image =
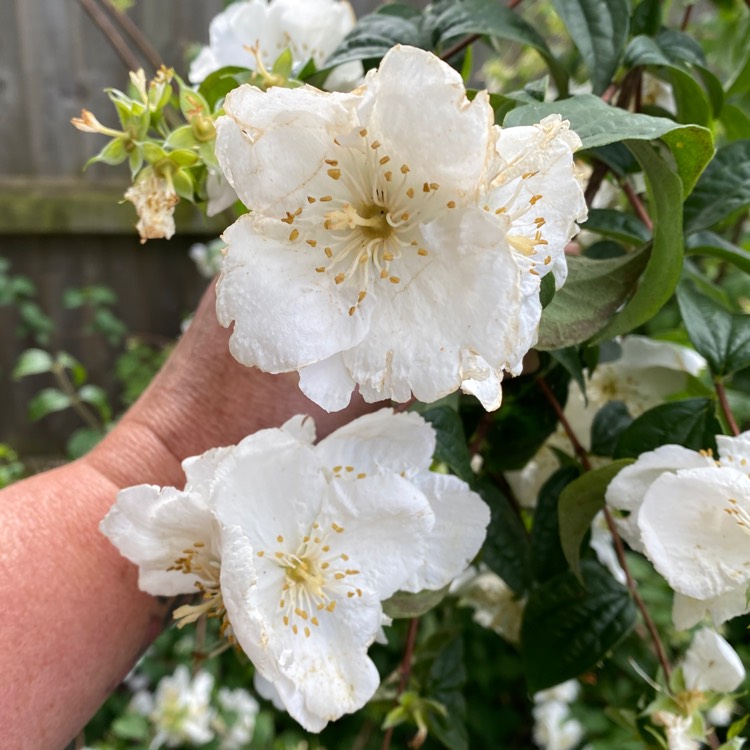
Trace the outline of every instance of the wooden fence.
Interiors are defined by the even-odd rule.
[[[153,338],[176,336],[182,317],[193,308],[205,284],[186,255],[192,242],[214,238],[223,227],[221,221],[207,222],[187,206],[179,206],[178,233],[171,241],[152,241],[141,247],[134,230],[135,216],[132,206],[119,204],[127,179],[125,173],[99,164],[82,173],[82,164],[102,146],[103,138],[75,131],[69,120],[86,107],[106,122],[113,120],[113,110],[102,89],[126,87],[128,69],[108,40],[84,9],[85,0],[0,0],[0,256],[11,261],[11,273],[27,275],[37,287],[39,305],[55,321],[54,349],[70,351],[88,367],[92,382],[104,385],[113,396],[117,388],[110,377],[116,353],[99,337],[83,333],[77,314],[62,307],[64,289],[94,284],[106,284],[118,294],[117,312],[131,331]],[[15,384],[10,375],[18,354],[32,342],[17,335],[17,310],[0,306],[0,442],[8,442],[23,453],[60,452],[66,436],[79,424],[73,415],[50,416],[30,426],[25,415],[28,399],[42,387],[51,384],[43,375]],[[207,42],[209,20],[224,7],[224,0],[137,0],[127,16],[143,31],[161,58],[184,75],[191,45]],[[353,0],[356,11],[360,16],[380,4],[372,0]]]

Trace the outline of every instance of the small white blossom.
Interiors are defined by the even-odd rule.
[[[354,25],[356,19],[349,3],[342,0],[242,0],[231,4],[211,21],[209,29],[209,45],[203,48],[191,64],[189,76],[191,82],[200,83],[211,73],[225,66],[237,66],[257,70],[258,57],[265,68],[270,69],[278,57],[288,48],[298,69],[311,58],[319,69]],[[340,90],[352,88],[362,76],[361,63],[352,63],[334,70],[327,81],[329,87]]]
[[[535,126],[501,129],[495,126],[486,92],[468,102],[460,75],[432,54],[412,48],[396,46],[353,94],[327,94],[308,87],[262,91],[246,85],[229,93],[217,129],[217,158],[240,198],[252,210],[224,233],[228,248],[217,290],[217,316],[223,325],[235,324],[229,347],[237,360],[270,372],[299,371],[302,391],[329,411],[345,407],[356,385],[368,402],[384,399],[433,401],[460,388],[477,396],[488,410],[499,407],[503,372],[520,373],[524,354],[535,343],[540,315],[539,286],[541,277],[552,270],[560,284],[565,276],[564,248],[586,211],[581,189],[574,176],[572,153],[581,142],[556,115]]]
[[[149,239],[165,238],[170,239],[175,232],[174,209],[179,199],[172,186],[168,181],[158,176],[153,170],[146,168],[141,172],[136,181],[124,194],[124,198],[134,204],[139,217],[137,227],[142,243]]]
[[[231,715],[228,727],[223,719],[222,726],[220,747],[224,750],[240,750],[250,743],[254,734],[256,719],[259,709],[258,703],[248,691],[240,688],[231,690],[223,687],[218,690],[218,703],[223,713],[227,712]]]
[[[582,724],[577,720],[571,717],[567,703],[553,700],[537,703],[532,710],[534,720],[533,733],[533,739],[536,746],[542,750],[571,750],[579,745],[585,734]]]
[[[607,488],[607,502],[621,517],[617,523],[629,544],[643,551],[676,593],[673,620],[678,628],[690,627],[709,613],[716,625],[748,610],[746,591],[750,582],[750,546],[747,541],[750,530],[750,432],[736,437],[718,436],[719,458],[673,445],[668,445],[642,455],[636,463],[622,470]]]
[[[134,710],[148,715],[157,731],[150,745],[150,750],[164,746],[171,747],[180,747],[187,743],[198,745],[207,743],[215,737],[211,726],[216,712],[211,706],[211,693],[213,686],[213,676],[204,671],[199,671],[192,679],[186,665],[179,665],[173,675],[162,678],[159,682],[153,697],[146,691],[142,691],[134,696],[131,706]]]
[[[728,693],[737,689],[745,679],[745,669],[738,655],[729,643],[714,630],[703,628],[695,633],[693,640],[686,653],[682,668],[687,690],[706,691],[713,691],[721,693]]]
[[[685,716],[665,711],[659,711],[654,714],[653,718],[656,723],[665,727],[666,733],[668,750],[699,750],[701,743],[693,737],[693,718],[690,716]]]

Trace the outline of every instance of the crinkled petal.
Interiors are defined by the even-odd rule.
[[[282,425],[281,429],[287,432],[300,442],[312,445],[315,441],[316,437],[316,428],[314,419],[307,415],[296,415],[289,419]]]
[[[141,485],[120,490],[115,504],[100,524],[100,529],[127,559],[139,566],[139,588],[153,595],[171,596],[194,592],[198,576],[171,569],[184,552],[198,542],[203,542],[209,555],[218,542],[218,527],[211,510],[201,496],[187,492],[181,492],[171,487],[162,488],[148,485]]]
[[[268,372],[281,372],[294,370],[322,360],[359,343],[367,333],[371,308],[363,308],[357,316],[349,316],[347,302],[331,293],[332,283],[327,275],[313,273],[308,255],[299,246],[267,235],[253,215],[246,215],[228,229],[223,236],[228,245],[217,287],[217,319],[226,327],[235,321],[230,343],[230,350],[236,359],[245,365],[255,365]]]
[[[638,525],[638,515],[646,493],[655,480],[665,473],[684,469],[704,467],[712,465],[711,459],[699,453],[677,445],[666,445],[641,455],[636,463],[621,470],[608,486],[606,493],[606,502],[613,509],[621,514],[615,520],[619,533],[634,550],[639,551],[643,550]]]
[[[490,512],[487,504],[458,477],[425,471],[413,477],[411,481],[425,494],[435,515],[435,524],[428,537],[428,545],[421,565],[415,573],[401,586],[402,590],[416,593],[425,589],[436,590],[446,586],[469,566],[483,544],[490,519]]]
[[[388,155],[395,164],[408,164],[412,170],[425,173],[431,182],[448,185],[460,194],[476,193],[479,181],[493,155],[494,145],[491,128],[494,118],[486,92],[479,92],[472,102],[468,101],[460,73],[445,64],[435,55],[420,49],[396,45],[383,57],[376,75],[370,74],[366,80],[366,87],[359,110],[361,119],[371,133],[376,135],[383,153]]]
[[[715,468],[685,469],[676,474],[665,474],[655,481],[648,490],[638,515],[638,523],[645,552],[656,568],[674,590],[697,599],[708,599],[728,592],[750,581],[750,538],[748,531],[750,504],[750,478],[731,469]]]
[[[693,640],[686,654],[683,666],[683,672],[686,686],[689,690],[712,691],[728,693],[738,689],[745,677],[745,670],[740,658],[731,645],[714,630],[703,628],[695,633]]]
[[[348,94],[326,93],[307,86],[294,89],[275,87],[266,92],[251,86],[241,86],[230,92],[225,102],[227,116],[217,121],[216,155],[224,173],[244,204],[256,212],[281,218],[307,204],[307,196],[328,193],[332,182],[327,176],[325,159],[335,158],[334,138],[353,129],[356,124],[354,108],[359,97]]]
[[[329,470],[339,467],[338,475],[355,477],[359,472],[376,473],[384,471],[411,476],[416,471],[429,468],[436,445],[435,430],[417,413],[394,413],[392,409],[386,408],[358,418],[337,430],[319,443],[315,449],[322,464]],[[346,467],[353,467],[347,472]]]

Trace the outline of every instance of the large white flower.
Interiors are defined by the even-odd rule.
[[[310,88],[260,90],[247,86],[231,91],[217,129],[217,157],[241,200],[253,210],[225,232],[228,249],[217,291],[217,314],[222,325],[235,324],[229,348],[239,361],[272,372],[299,370],[301,389],[329,411],[345,407],[356,384],[367,401],[417,398],[428,403],[461,387],[477,396],[488,410],[500,406],[502,372],[519,373],[525,352],[535,343],[541,308],[538,295],[540,277],[552,269],[560,281],[565,273],[563,249],[586,212],[581,190],[573,174],[572,151],[581,143],[557,115],[537,125],[499,130],[484,92],[468,103],[460,75],[429,52],[396,46],[353,94],[326,94]]]
[[[184,463],[188,483],[183,491],[143,486],[123,491],[101,528],[129,559],[140,565],[140,584],[152,593],[187,593],[197,588],[204,593],[204,602],[175,612],[186,623],[205,611],[225,618],[225,633],[232,636],[252,659],[260,675],[271,682],[285,708],[307,729],[318,732],[327,722],[362,706],[376,690],[380,678],[366,651],[386,622],[381,603],[399,589],[441,588],[464,569],[480,548],[490,516],[486,505],[457,478],[430,474],[429,465],[435,445],[435,432],[420,416],[384,410],[358,419],[314,446],[315,426],[310,418],[295,417],[280,429],[262,430],[232,447],[214,450]]]
[[[268,70],[285,50],[289,49],[296,64],[300,66],[312,59],[319,69],[355,24],[353,8],[344,0],[242,0],[231,4],[211,21],[209,29],[209,45],[203,48],[191,64],[189,76],[191,82],[200,83],[211,73],[225,66],[238,66],[255,70],[258,64],[257,55]],[[353,87],[362,75],[361,63],[352,63],[334,70],[327,81],[329,87],[341,90]]]
[[[627,540],[633,547],[642,549],[677,594],[673,618],[679,627],[688,627],[709,613],[716,625],[748,610],[746,594],[750,581],[750,432],[736,437],[718,436],[719,458],[715,459],[705,452],[697,452],[670,445],[642,455],[636,463],[620,472],[607,489],[607,501],[616,511],[630,514],[619,522]]]

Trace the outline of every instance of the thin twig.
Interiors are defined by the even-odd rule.
[[[70,405],[81,418],[88,427],[98,431],[102,429],[103,425],[96,415],[81,398],[66,373],[64,366],[56,363],[52,366],[51,371],[58,383],[61,389],[70,399]]]
[[[106,37],[128,70],[133,71],[137,70],[141,67],[139,61],[111,21],[100,7],[92,0],[78,0],[79,3]]]
[[[653,231],[653,222],[642,202],[627,179],[623,179],[620,184],[627,198],[638,217],[647,228],[651,231]]]
[[[601,161],[596,160],[584,194],[585,202],[590,208],[600,188],[609,169],[608,165]]]
[[[156,72],[165,64],[157,51],[142,31],[125,12],[120,10],[115,7],[111,0],[101,0],[109,10],[120,27],[130,38]]]
[[[671,668],[657,629],[644,602],[637,589],[637,585],[630,572],[625,556],[624,547],[609,510],[605,505],[604,512],[606,522],[612,537],[615,550],[618,561],[625,574],[627,587],[650,635],[655,653],[667,681],[671,674]],[[539,376],[536,380],[543,394],[554,410],[566,434],[572,445],[579,461],[586,471],[591,471],[591,464],[586,451],[582,446],[565,415],[557,399],[543,377]]]
[[[687,29],[694,6],[690,4],[686,7],[680,26],[680,31],[684,31]]]
[[[419,618],[412,618],[409,623],[405,647],[400,669],[400,678],[397,693],[397,699],[402,695],[406,688],[410,678],[412,662],[419,622]],[[390,727],[385,733],[381,750],[390,750],[394,727]]]
[[[446,61],[470,45],[479,40],[483,35],[479,33],[475,33],[470,35],[454,45],[440,55],[441,60]]]
[[[718,377],[714,381],[714,386],[722,412],[729,428],[733,435],[736,436],[740,434],[740,429],[731,410],[723,382]]]

